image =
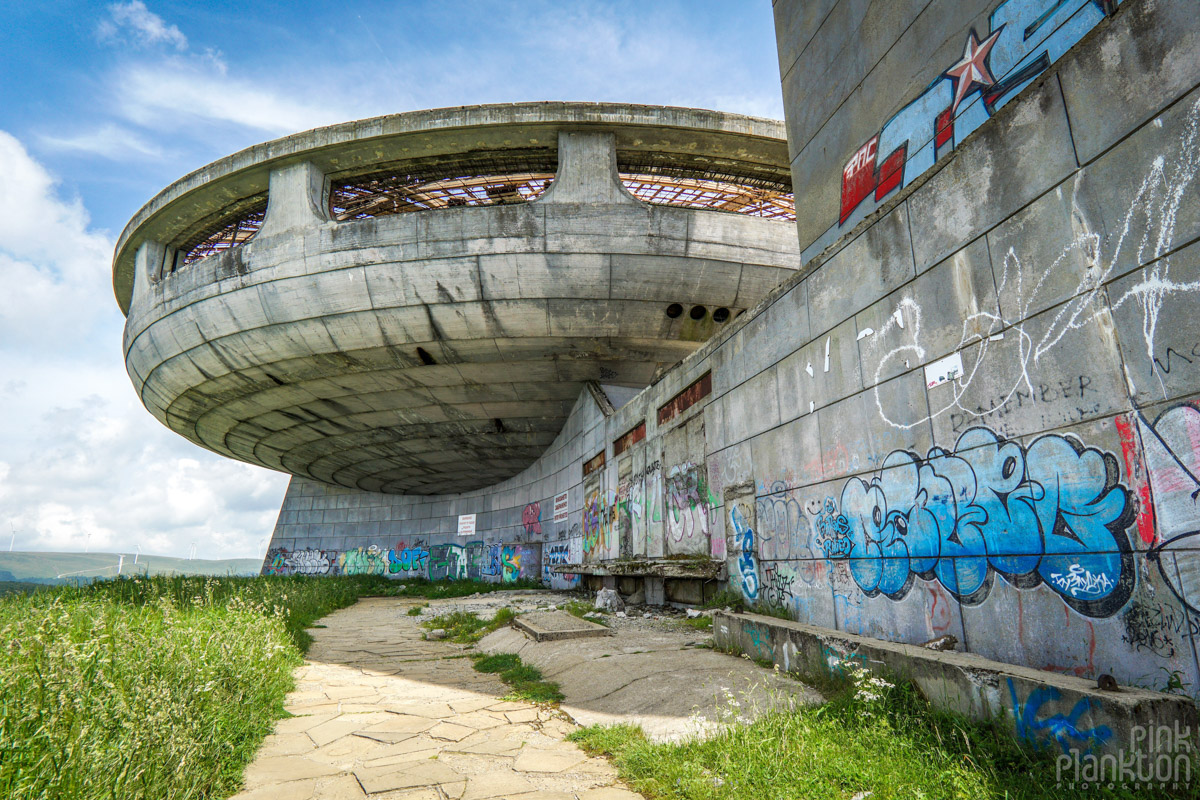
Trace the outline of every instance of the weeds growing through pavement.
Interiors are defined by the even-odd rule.
[[[474,667],[479,672],[497,674],[512,689],[504,699],[514,701],[523,701],[538,704],[550,704],[559,702],[564,698],[557,683],[545,680],[539,670],[522,662],[519,656],[512,654],[495,654],[488,656],[481,656],[475,660]]]
[[[580,619],[607,627],[611,627],[611,624],[602,616],[608,612],[595,608],[592,602],[582,600],[569,600],[561,608],[573,616]]]
[[[437,616],[421,622],[421,626],[431,631],[438,629],[444,630],[448,641],[464,644],[473,644],[489,633],[509,624],[518,614],[510,607],[502,607],[497,610],[491,620],[485,620],[468,611],[460,610]]]

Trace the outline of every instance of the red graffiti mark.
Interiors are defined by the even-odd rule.
[[[526,505],[522,512],[522,522],[527,534],[542,534],[542,528],[540,522],[540,513],[541,515],[540,502],[535,501]]]
[[[875,191],[875,201],[880,201],[889,193],[901,186],[903,178],[908,146],[905,144],[889,155],[879,168],[878,184]]]
[[[928,611],[928,615],[931,628],[935,635],[942,635],[950,628],[952,621],[952,616],[949,601],[939,584],[927,587],[932,601]]]
[[[954,121],[952,108],[947,108],[936,117],[935,124],[935,147],[940,148],[945,144],[953,139],[954,133]]]
[[[845,222],[853,211],[876,188],[876,175],[875,166],[878,137],[876,134],[855,152],[844,168],[841,198],[841,209],[839,225]]]
[[[1135,487],[1138,499],[1137,527],[1140,539],[1147,545],[1153,545],[1156,538],[1154,516],[1149,484],[1145,479],[1139,466],[1142,462],[1141,453],[1129,414],[1122,414],[1114,418],[1119,435],[1126,472],[1130,485]]]
[[[1093,622],[1085,621],[1087,631],[1088,649],[1087,662],[1081,665],[1068,666],[1049,663],[1041,668],[1046,671],[1052,671],[1062,674],[1072,674],[1078,677],[1090,677],[1095,674],[1094,659],[1096,647],[1096,639]],[[1070,630],[1074,618],[1071,611],[1064,606],[1063,610],[1067,619],[1065,629]]]

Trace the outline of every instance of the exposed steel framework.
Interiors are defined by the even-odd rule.
[[[528,202],[541,196],[553,181],[553,172],[524,172],[507,174],[474,175],[428,180],[405,174],[388,173],[359,177],[335,183],[331,190],[331,212],[337,220],[360,219],[439,208]],[[620,172],[620,178],[625,187],[641,201],[652,204],[723,211],[788,221],[795,221],[794,201],[790,188],[780,185],[756,185],[733,176],[719,176],[678,169],[672,174],[661,172]]]
[[[331,213],[338,220],[363,219],[401,213],[460,206],[501,205],[528,202],[541,196],[553,181],[554,172],[544,173],[521,173],[501,175],[471,175],[431,180],[427,180],[407,175],[388,174],[369,176],[335,184],[331,188]]]
[[[330,190],[330,213],[338,221],[365,219],[403,213],[463,206],[483,206],[525,203],[539,198],[553,182],[555,164],[544,156],[511,160],[507,163],[465,164],[451,177],[446,177],[447,165],[442,165],[439,177],[395,170],[333,181]],[[620,179],[629,192],[647,204],[714,210],[795,222],[794,199],[790,185],[740,176],[719,174],[691,166],[638,164],[620,170]],[[179,264],[186,265],[249,241],[262,225],[266,209],[265,199],[210,227],[181,246]],[[480,167],[496,169],[484,172]]]
[[[621,173],[621,180],[625,187],[641,201],[651,204],[724,211],[795,222],[793,193],[774,189],[761,188],[707,177],[683,177],[654,174],[633,174]]]
[[[253,237],[261,227],[266,213],[267,202],[265,198],[242,210],[232,217],[226,216],[213,226],[209,226],[201,233],[184,242],[178,249],[179,255],[174,269],[191,264],[213,254],[239,246]]]

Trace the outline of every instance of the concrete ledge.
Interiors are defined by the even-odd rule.
[[[891,642],[760,615],[716,612],[714,616],[714,639],[716,648],[745,653],[756,659],[771,661],[785,670],[803,673],[830,672],[837,674],[858,666],[912,681],[935,706],[977,719],[1004,718],[1013,726],[1014,735],[1036,746],[1057,744],[1065,754],[1071,751],[1103,753],[1152,749],[1156,733],[1170,727],[1174,736],[1188,731],[1191,738],[1182,740],[1194,748],[1198,720],[1196,706],[1190,698],[1123,686],[1116,691],[1100,691],[1094,681],[993,661],[968,653],[934,651],[917,646]]]
[[[635,577],[645,576],[678,579],[699,579],[722,580],[726,578],[726,562],[703,558],[688,558],[686,559],[639,559],[599,563],[554,565],[551,569],[555,574],[576,574],[600,576]]]
[[[578,618],[566,612],[550,611],[522,615],[513,620],[513,626],[532,637],[537,642],[610,635],[614,632],[610,628]]]

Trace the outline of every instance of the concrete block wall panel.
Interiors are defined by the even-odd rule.
[[[1041,0],[935,0],[931,2],[843,0],[825,3],[775,2],[774,7],[791,158],[797,185],[807,184],[805,214],[798,217],[798,232],[806,260],[824,250],[905,187],[924,174],[975,131],[992,127],[988,120],[1105,21],[1105,3],[1088,0],[1049,4]],[[960,207],[966,215],[985,211],[1004,214],[1009,203],[1020,201],[1023,187],[1000,172],[1006,165],[1001,156],[991,177],[975,172],[954,177],[948,189],[972,176],[979,189],[989,184],[1004,196]],[[1187,80],[1168,68],[1158,68],[1158,87],[1150,96],[1163,99]],[[1114,119],[1123,132],[1156,101],[1139,97]],[[1101,63],[1096,63],[1078,90],[1081,101],[1103,90]],[[1036,126],[1046,141],[1025,140],[1049,151],[1060,136],[1053,126]],[[1053,113],[1062,98],[1049,95],[1032,113]],[[1022,180],[1040,180],[1054,171],[1047,157],[1040,175],[1018,170]],[[1116,52],[1094,47],[1092,56],[1111,68]],[[1157,62],[1160,51],[1147,43],[1141,51]],[[949,223],[970,223],[947,214]],[[926,243],[935,248],[943,244],[937,237]],[[1136,45],[1123,63],[1137,58]],[[1183,41],[1175,34],[1162,44]],[[958,81],[959,74],[981,79]],[[1187,13],[1177,7],[1166,15]],[[1021,119],[1009,120],[1022,130]]]
[[[455,513],[503,512],[476,535],[487,541],[540,541],[523,504],[540,503],[542,555],[562,564],[619,559],[626,531],[633,554],[654,556],[703,552],[725,564],[728,586],[804,622],[911,644],[951,633],[971,653],[1086,679],[1108,672],[1124,683],[1157,688],[1179,681],[1194,694],[1200,683],[1196,638],[1200,625],[1200,377],[1200,330],[1193,319],[1200,283],[1196,189],[1200,160],[1200,22],[1162,1],[1126,0],[1111,18],[1097,22],[972,137],[942,155],[936,175],[898,189],[883,208],[785,284],[607,419],[585,392],[539,464],[497,486],[454,496]],[[304,515],[300,503],[330,492],[367,506],[431,510],[434,499],[344,492],[295,478],[283,508]],[[660,425],[657,411],[708,371],[713,393]],[[301,524],[281,515],[274,538],[293,558],[306,541]],[[553,529],[544,523],[554,495],[546,486],[568,493],[569,522]],[[647,438],[617,457],[611,443],[644,420]],[[777,0],[776,19],[807,18],[815,4]],[[1092,89],[1083,107],[1062,97],[1104,83],[1104,70],[1116,70],[1111,94]],[[1158,60],[1137,57],[1155,46],[1170,54],[1178,67],[1167,74]],[[607,466],[584,478],[581,465],[603,450]],[[423,517],[422,533],[455,520]],[[1147,84],[1134,109],[1125,88]],[[707,550],[685,535],[689,527],[707,536]],[[979,6],[985,17],[1017,1]],[[807,27],[780,22],[780,37]],[[1079,131],[1092,124],[1103,127],[1089,139]],[[781,40],[780,52],[804,50]],[[812,184],[841,179],[813,174]]]

